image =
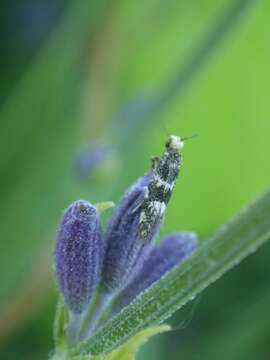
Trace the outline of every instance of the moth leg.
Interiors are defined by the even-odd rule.
[[[153,170],[157,165],[158,165],[161,160],[161,157],[155,156],[154,155],[151,159],[151,166]]]
[[[131,210],[131,214],[135,213],[142,205],[146,198],[148,198],[148,188],[146,185],[144,188],[144,195],[142,197],[141,201],[139,201],[139,203]]]
[[[143,198],[139,203],[140,204],[138,204],[131,210],[131,214],[135,213],[142,205],[142,204],[144,200]]]

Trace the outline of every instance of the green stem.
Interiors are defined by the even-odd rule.
[[[69,344],[74,345],[79,341],[80,332],[83,325],[83,323],[86,313],[84,312],[81,314],[74,314],[70,312],[69,319],[69,324],[67,333],[68,337]]]
[[[95,311],[94,311],[90,321],[87,326],[87,329],[85,333],[84,338],[88,338],[92,336],[94,333],[100,321],[110,305],[114,297],[114,293],[101,293],[95,305]]]

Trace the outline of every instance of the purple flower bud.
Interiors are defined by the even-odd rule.
[[[183,232],[170,235],[163,240],[159,246],[148,246],[146,258],[139,271],[134,277],[130,283],[119,296],[119,302],[117,305],[117,309],[121,308],[129,304],[136,296],[162,277],[167,272],[177,265],[184,261],[187,257],[193,254],[197,247],[197,237],[195,233],[189,232]]]
[[[147,243],[141,239],[139,235],[140,205],[144,197],[146,189],[151,177],[151,174],[147,174],[132,185],[121,200],[113,215],[108,227],[106,237],[106,248],[103,271],[102,272],[105,285],[109,290],[116,290],[122,288],[130,279],[135,268],[136,268],[144,248]]]
[[[103,255],[103,247],[100,223],[96,208],[87,201],[79,200],[69,206],[66,210],[61,221],[55,250],[56,272],[59,285],[64,297],[65,301],[72,312],[78,314],[84,311],[90,301],[94,291],[98,284]]]

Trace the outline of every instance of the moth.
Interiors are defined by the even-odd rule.
[[[183,147],[185,138],[181,139],[180,137],[174,135],[170,135],[165,144],[165,149],[164,153],[160,158],[155,156],[152,160],[152,175],[149,183],[145,190],[145,194],[140,207],[141,208],[139,224],[139,234],[142,239],[146,241],[150,238],[153,231],[161,222],[165,211],[171,197],[179,172],[182,162],[181,150]]]

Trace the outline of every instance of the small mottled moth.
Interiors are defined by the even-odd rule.
[[[146,189],[144,197],[140,206],[141,211],[139,225],[139,234],[142,239],[147,241],[151,236],[153,230],[161,221],[168,203],[170,199],[178,176],[181,163],[181,156],[180,152],[183,147],[185,138],[184,140],[179,137],[171,134],[165,144],[165,151],[161,158],[155,157],[152,160],[152,177]]]

